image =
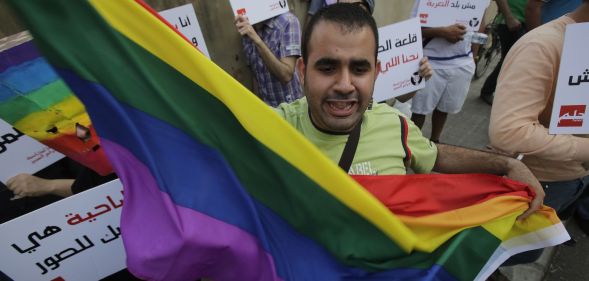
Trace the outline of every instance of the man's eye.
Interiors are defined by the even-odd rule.
[[[369,68],[367,67],[363,67],[363,66],[361,67],[353,67],[353,69],[352,69],[354,73],[358,74],[362,74],[368,72]]]
[[[318,71],[325,73],[330,73],[334,71],[335,69],[335,67],[331,66],[320,66],[316,69],[318,69]]]

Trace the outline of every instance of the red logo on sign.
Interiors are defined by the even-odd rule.
[[[65,281],[61,276],[56,278],[55,278],[50,281]]]
[[[245,15],[246,13],[246,9],[244,8],[240,8],[242,9],[238,9],[237,12],[238,15]]]
[[[422,24],[426,24],[428,19],[428,16],[430,16],[426,13],[423,13],[419,14],[420,19],[420,23]]]
[[[558,127],[582,127],[583,123],[584,116],[586,111],[586,105],[566,105],[561,107],[559,117]]]

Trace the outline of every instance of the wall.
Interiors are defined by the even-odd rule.
[[[228,0],[144,0],[156,10],[163,10],[189,3],[193,4],[201,28],[212,60],[247,87],[252,87],[251,74],[244,61],[240,38],[233,23],[233,16]],[[400,0],[377,0],[374,16],[379,26],[383,26],[409,18],[414,1]],[[22,31],[25,29],[7,5],[7,0],[0,0],[0,38],[5,37]],[[308,0],[289,0],[289,7],[299,18],[301,23],[305,23]],[[497,10],[493,7],[492,12]]]

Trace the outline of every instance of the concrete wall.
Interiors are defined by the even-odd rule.
[[[252,85],[251,74],[244,61],[240,38],[233,23],[233,16],[228,0],[144,0],[158,11],[175,7],[188,3],[193,4],[208,49],[212,60],[247,87]],[[409,18],[414,1],[410,0],[377,0],[374,16],[379,26],[391,24]],[[0,0],[0,38],[5,37],[22,31],[25,29],[7,5],[6,0]],[[305,23],[308,0],[289,0],[289,7],[299,17],[301,24]]]

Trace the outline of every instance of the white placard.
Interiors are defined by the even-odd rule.
[[[418,75],[419,63],[423,55],[421,31],[420,23],[418,18],[414,18],[394,24],[379,28],[379,35],[378,58],[380,62],[380,71],[375,83],[374,100],[378,102],[420,89],[425,88],[425,82],[423,78]]]
[[[421,25],[425,27],[436,27],[447,26],[459,23],[467,27],[467,30],[472,31],[478,31],[480,26],[482,23],[484,13],[490,2],[489,0],[456,0],[452,1],[448,0],[439,1],[427,0],[421,0],[418,7],[418,11],[417,15],[420,19]]]
[[[566,25],[566,30],[558,77],[549,132],[551,134],[589,134],[589,119],[586,113],[589,106],[589,57],[586,50],[587,46],[587,34],[589,34],[589,23],[579,23]]]
[[[159,12],[160,15],[164,18],[189,40],[201,51],[208,57],[210,58],[210,56],[199,24],[193,7],[190,3],[185,5],[166,10]]]
[[[14,129],[11,125],[0,119],[0,181],[6,183],[7,180],[20,173],[27,173],[32,174],[50,165],[64,157],[64,155],[52,149]]]
[[[252,25],[284,13],[288,12],[289,10],[288,4],[286,0],[257,0],[253,1],[249,0],[229,0],[233,11],[234,16],[241,15],[246,15]]]
[[[0,225],[0,271],[14,280],[98,280],[126,268],[126,257],[120,234],[120,226],[121,207],[123,203],[122,186],[119,180],[115,180],[108,183],[62,200]]]

